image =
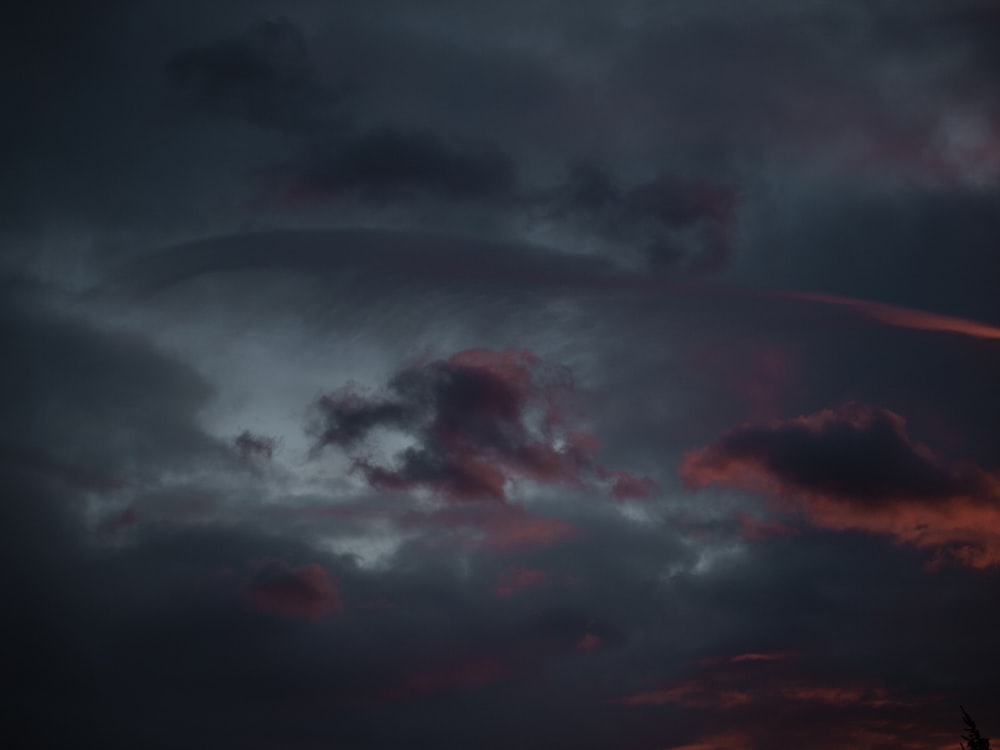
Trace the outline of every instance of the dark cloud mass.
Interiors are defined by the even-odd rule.
[[[726,264],[736,238],[739,202],[737,191],[726,185],[686,179],[664,172],[652,179],[623,190],[603,167],[587,162],[575,162],[568,165],[566,182],[550,192],[548,214],[550,218],[582,222],[586,229],[638,248],[654,268],[679,264],[696,271],[717,271]]]
[[[573,387],[569,371],[546,364],[530,351],[465,350],[446,359],[406,368],[390,379],[387,396],[366,397],[347,388],[321,398],[318,405],[321,417],[317,447],[354,448],[378,428],[397,431],[414,442],[382,465],[362,454],[354,456],[353,465],[375,489],[396,490],[424,488],[456,501],[488,499],[506,501],[509,483],[523,479],[545,484],[560,483],[578,486],[591,479],[610,479],[615,498],[646,497],[656,489],[652,480],[606,469],[596,461],[597,439],[574,428],[569,410]]]
[[[502,198],[511,195],[516,185],[516,168],[512,158],[492,144],[441,137],[429,132],[378,128],[362,134],[350,140],[332,155],[313,153],[305,160],[303,177],[291,190],[286,199],[332,198],[351,193],[370,201],[385,201],[415,193],[426,193],[454,200]]]
[[[890,411],[852,403],[836,409],[760,426],[747,425],[726,433],[715,444],[686,453],[679,472],[693,488],[717,483],[771,493],[801,510],[816,526],[841,530],[854,529],[886,534],[917,546],[947,551],[955,558],[976,568],[1000,565],[1000,479],[973,465],[946,461],[924,445],[910,441],[903,418]]]
[[[313,620],[320,620],[332,614],[341,614],[345,606],[341,600],[336,582],[321,565],[314,563],[293,569],[281,561],[265,560],[255,563],[256,572],[248,592],[251,604],[264,611],[283,615],[300,616]]]
[[[307,44],[299,29],[288,18],[278,17],[266,20],[239,35],[180,53],[168,61],[165,70],[172,85],[190,105],[215,115],[241,118],[261,127],[288,130],[331,128],[337,124],[339,100],[345,93],[331,91],[320,81],[311,59]]]
[[[197,750],[467,750],[786,750],[944,750],[959,746],[965,706],[982,735],[1000,741],[1000,252],[1000,14],[995,0],[673,0],[467,0],[460,2],[266,0],[40,0],[6,9],[0,25],[0,581],[4,602],[2,747]]]

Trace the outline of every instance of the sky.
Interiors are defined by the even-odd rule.
[[[0,28],[0,342],[0,549],[6,625],[0,653],[11,731],[34,747],[277,750],[457,749],[708,750],[956,749],[964,705],[986,736],[1000,737],[1000,73],[1000,5],[992,0],[463,0],[212,0],[38,0],[7,10]]]

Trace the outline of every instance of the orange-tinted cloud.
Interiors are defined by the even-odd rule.
[[[641,692],[618,699],[618,703],[629,706],[651,706],[676,705],[687,708],[726,710],[757,704],[802,703],[835,707],[851,706],[865,708],[879,708],[910,705],[907,701],[891,697],[885,689],[876,686],[820,684],[794,678],[783,677],[769,680],[759,680],[742,673],[736,679],[721,673],[683,682],[673,686]]]
[[[787,298],[851,308],[874,320],[891,326],[929,331],[940,331],[993,340],[1000,339],[1000,327],[977,321],[918,310],[889,304],[827,294],[802,292],[787,292],[780,295]]]
[[[332,614],[341,614],[344,609],[337,582],[322,565],[313,563],[295,569],[281,561],[268,559],[255,563],[257,571],[248,591],[249,601],[257,608],[263,611],[282,615],[303,617],[310,620],[318,621]]]
[[[765,748],[798,746],[808,740],[808,746],[831,750],[847,747],[897,747],[912,750],[941,750],[941,728],[904,720],[886,721],[886,711],[909,712],[940,704],[939,699],[907,693],[896,693],[879,684],[862,679],[845,681],[808,675],[791,652],[748,652],[731,656],[713,657],[700,660],[698,674],[685,680],[620,698],[615,703],[636,710],[674,706],[689,712],[702,712],[706,726],[718,726],[720,731],[681,745],[667,746],[672,750],[680,748]],[[817,716],[838,716],[836,723],[823,723],[822,736],[817,736]]]
[[[611,480],[611,496],[618,500],[635,499],[642,499],[651,496],[658,488],[657,484],[649,477],[638,477],[624,471],[611,471],[603,470],[598,474],[604,479]]]
[[[588,653],[600,649],[603,644],[603,639],[593,633],[588,632],[581,636],[576,645],[576,650]]]
[[[908,705],[906,701],[890,698],[886,690],[879,688],[867,688],[855,686],[807,685],[791,685],[780,688],[779,693],[780,697],[787,700],[799,702],[820,704],[830,706],[839,706],[860,705],[873,708],[880,708],[888,706],[903,706]]]
[[[597,440],[572,426],[567,401],[573,393],[571,375],[565,368],[544,363],[530,351],[473,349],[460,352],[447,359],[419,363],[402,369],[391,378],[383,395],[366,396],[349,387],[325,396],[318,401],[320,420],[316,450],[332,445],[351,454],[354,468],[376,489],[404,491],[421,488],[451,501],[507,500],[512,483],[520,481],[578,486],[604,479],[612,480],[612,494],[618,498],[647,496],[655,487],[651,480],[605,469],[596,460]],[[364,443],[375,429],[391,430],[407,437],[411,445],[385,462],[372,459]]]
[[[752,693],[742,689],[719,687],[696,680],[692,680],[667,688],[656,689],[627,696],[618,700],[622,705],[637,706],[653,706],[673,704],[688,707],[709,707],[726,709],[749,704],[755,700]]]
[[[722,435],[714,444],[686,453],[680,465],[681,478],[694,490],[714,484],[765,493],[779,510],[796,513],[818,528],[842,531],[857,530],[889,536],[896,541],[935,551],[937,561],[951,559],[978,569],[1000,564],[1000,479],[973,465],[948,461],[924,445],[910,440],[902,417],[890,411],[851,402],[843,406],[792,419],[739,427]]]

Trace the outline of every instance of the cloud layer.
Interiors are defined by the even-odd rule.
[[[683,750],[955,748],[963,704],[996,742],[1000,551],[1000,293],[999,23],[994,1],[782,0],[355,2],[249,0],[38,0],[7,11],[0,30],[0,289],[0,555],[7,635],[0,647],[8,694],[5,746],[281,750],[412,748]]]
[[[907,435],[904,418],[890,411],[853,403],[794,419],[740,427],[725,433],[717,442],[686,454],[679,472],[690,487],[697,488],[718,484],[767,493],[776,501],[777,509],[801,513],[812,525],[837,531],[856,530],[883,534],[979,568],[1000,564],[1000,479],[973,465],[947,461]]]

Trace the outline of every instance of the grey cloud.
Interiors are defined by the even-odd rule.
[[[377,128],[349,140],[331,156],[309,153],[305,158],[304,173],[291,188],[292,196],[301,193],[304,198],[325,199],[354,195],[375,202],[404,198],[413,193],[434,195],[457,201],[476,199],[502,199],[511,197],[517,182],[514,160],[493,144],[457,139],[446,139],[426,131],[403,131],[391,128]]]
[[[241,118],[265,128],[295,131],[337,128],[342,125],[342,102],[345,90],[332,91],[320,81],[311,60],[307,44],[298,28],[288,18],[276,17],[267,20],[239,35],[178,54],[167,63],[166,72],[177,91],[193,106],[214,114]]]
[[[719,487],[689,494],[674,475],[682,454],[747,421],[764,424],[858,399],[906,417],[911,439],[997,470],[997,342],[873,325],[855,310],[767,296],[774,289],[847,295],[997,323],[995,14],[985,2],[648,2],[282,3],[287,20],[261,24],[274,9],[264,2],[44,2],[10,10],[0,30],[3,88],[2,269],[18,277],[0,285],[0,567],[10,636],[0,658],[14,673],[12,736],[31,731],[38,746],[290,749],[395,747],[654,748],[697,746],[713,733],[756,750],[957,742],[960,702],[996,737],[996,571],[926,567],[926,555],[878,537],[789,525],[781,535],[751,534],[759,498]],[[330,449],[310,461],[309,405],[349,379],[377,389],[409,363],[443,361],[468,348],[528,349],[572,369],[581,406],[573,422],[600,439],[600,462],[656,478],[657,496],[618,504],[565,484],[530,486],[506,504],[447,504],[433,492],[385,492],[367,485],[338,448],[361,449],[372,425],[410,425],[416,396],[399,409],[334,409]],[[750,705],[627,705],[620,698],[687,684],[752,691]],[[842,697],[852,685],[883,689],[890,703],[867,707]],[[796,655],[760,671],[727,658],[764,651]],[[387,445],[387,471],[405,471],[405,442]],[[779,699],[785,685],[814,690],[810,702]],[[829,706],[814,698],[822,686],[848,689]],[[253,605],[262,582],[272,607]],[[715,271],[712,285],[686,274]]]

